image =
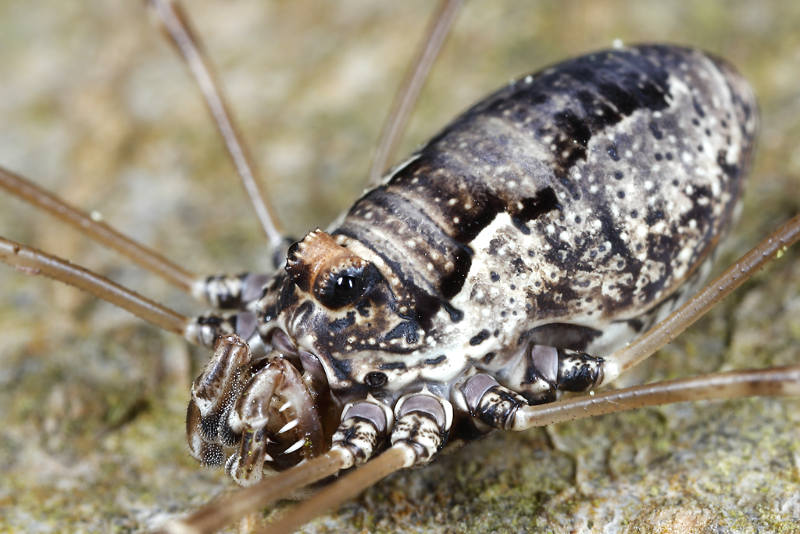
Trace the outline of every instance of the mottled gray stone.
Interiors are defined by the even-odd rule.
[[[795,399],[686,404],[605,417],[515,435],[499,433],[443,456],[429,467],[395,475],[336,512],[305,527],[310,532],[799,532],[800,514],[800,402]],[[199,272],[239,271],[267,264],[264,243],[196,94],[178,60],[150,24],[137,2],[30,2],[0,2],[0,162],[85,208],[98,210],[114,225]],[[230,487],[222,473],[201,469],[187,454],[182,420],[190,381],[208,355],[73,290],[4,270],[0,276],[0,410],[0,531],[139,532]],[[326,223],[359,194],[374,141],[429,1],[372,4],[358,1],[318,3],[192,2],[194,18],[222,72],[237,112],[287,227],[296,235]],[[630,41],[669,41],[703,47],[726,57],[753,81],[761,105],[763,133],[742,216],[720,261],[730,261],[780,221],[800,211],[800,151],[800,91],[797,84],[800,8],[792,1],[750,2],[475,2],[468,5],[425,93],[402,150],[406,153],[470,103],[511,78],[572,55],[609,45],[614,37]],[[632,381],[653,380],[727,369],[796,363],[800,360],[800,263],[795,249],[647,364]],[[202,311],[185,297],[46,217],[0,194],[0,233],[81,262],[186,313]]]

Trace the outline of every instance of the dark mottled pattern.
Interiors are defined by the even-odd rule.
[[[584,55],[508,85],[464,113],[377,188],[365,194],[348,213],[338,231],[355,238],[392,261],[405,279],[438,300],[450,300],[458,307],[509,306],[488,297],[490,287],[518,288],[517,308],[526,302],[527,321],[620,319],[633,316],[662,299],[701,262],[727,227],[739,194],[742,172],[749,162],[755,128],[754,103],[747,87],[725,64],[698,51],[668,46],[643,46]],[[510,215],[511,225],[499,225],[485,241],[475,239],[503,213]]]
[[[334,309],[280,274],[253,310],[265,319],[258,331],[268,343],[271,327],[278,327],[318,358],[329,386],[342,403],[368,392],[395,398],[423,384],[443,395],[472,365],[495,376],[503,385],[520,384],[520,358],[530,342],[606,356],[689,294],[685,281],[697,282],[714,246],[729,227],[751,156],[756,126],[755,103],[748,85],[725,64],[699,51],[668,46],[640,46],[585,55],[515,81],[469,109],[359,200],[328,232],[351,255],[371,263],[378,275],[355,301]],[[541,387],[528,383],[526,392],[538,398]]]

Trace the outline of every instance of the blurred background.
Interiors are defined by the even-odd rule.
[[[257,271],[267,266],[265,242],[201,100],[184,67],[139,2],[0,2],[0,165],[20,173],[198,273]],[[496,434],[449,455],[426,469],[396,475],[327,519],[308,527],[309,532],[475,532],[496,530],[558,532],[677,531],[791,532],[800,517],[800,404],[797,400],[749,400],[658,408],[513,435]],[[0,531],[140,531],[231,486],[221,473],[202,469],[186,453],[183,419],[189,384],[208,356],[108,305],[45,280],[30,278],[6,268],[0,271],[0,467]],[[215,63],[281,220],[295,237],[329,222],[361,193],[377,136],[395,91],[433,7],[432,2],[192,0],[189,12]],[[571,56],[623,42],[664,41],[700,47],[727,58],[753,83],[761,106],[762,130],[755,168],[747,187],[742,216],[719,259],[721,269],[781,221],[800,211],[800,87],[800,4],[792,1],[661,1],[523,2],[476,0],[467,2],[432,74],[397,159],[425,141],[465,107],[509,80]],[[629,380],[653,380],[728,369],[800,362],[800,254],[794,249]],[[183,295],[44,215],[0,193],[0,234],[76,261],[189,315],[204,311]]]

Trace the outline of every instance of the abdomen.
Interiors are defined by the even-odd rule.
[[[336,231],[357,239],[383,256],[397,273],[426,299],[462,311],[465,332],[480,325],[506,343],[523,328],[562,322],[597,326],[641,316],[669,297],[704,262],[730,224],[752,152],[756,125],[756,106],[749,86],[726,64],[699,51],[676,47],[652,45],[600,52],[567,61],[510,84],[469,109],[376,188],[361,197]]]

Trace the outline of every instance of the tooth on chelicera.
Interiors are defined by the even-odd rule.
[[[277,434],[281,434],[290,430],[297,426],[299,424],[299,420],[297,419],[293,419],[285,424],[282,428],[278,430]]]
[[[289,454],[294,452],[301,448],[304,444],[306,440],[302,439],[296,442],[284,451],[284,454]]]
[[[280,412],[282,412],[288,409],[292,405],[290,401],[286,401],[278,410]]]

